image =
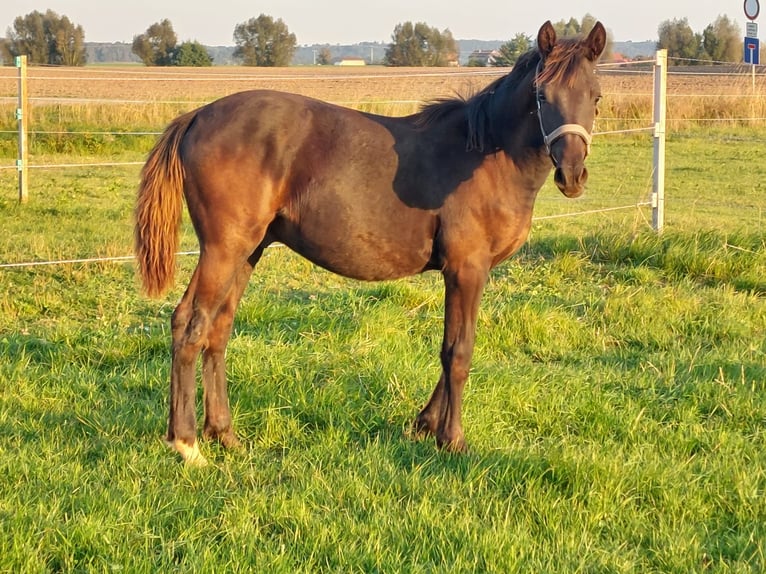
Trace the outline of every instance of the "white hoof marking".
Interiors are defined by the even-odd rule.
[[[167,441],[168,446],[179,453],[187,466],[200,467],[207,466],[208,462],[199,450],[198,442],[196,441],[190,446],[180,440],[174,440],[172,441]]]

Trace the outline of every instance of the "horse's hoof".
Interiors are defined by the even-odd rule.
[[[459,454],[468,454],[469,450],[468,446],[463,436],[461,434],[460,436],[451,440],[441,439],[437,436],[437,445],[440,450],[450,453]]]
[[[181,440],[176,439],[171,441],[166,441],[166,444],[171,448],[180,454],[186,466],[202,468],[208,465],[206,458],[200,453],[198,442],[195,440],[191,447]]]
[[[431,424],[427,417],[419,415],[415,420],[412,426],[412,434],[415,440],[421,440],[431,436],[435,436],[436,434],[435,425]]]
[[[220,443],[226,450],[232,450],[236,451],[244,449],[242,444],[234,432],[230,429],[222,432],[207,430],[203,431],[203,437],[205,440],[216,441]]]
[[[233,431],[229,431],[218,437],[218,440],[223,447],[228,450],[235,451],[240,451],[245,450],[241,442]]]

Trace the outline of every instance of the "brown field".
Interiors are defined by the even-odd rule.
[[[375,102],[395,100],[417,101],[480,88],[493,79],[503,74],[502,70],[493,69],[485,70],[450,68],[438,69],[369,67],[352,69],[333,67],[299,68],[274,68],[220,67],[188,69],[131,67],[115,68],[99,68],[73,69],[30,68],[28,72],[30,96],[44,98],[83,98],[146,101],[184,101],[205,102],[237,91],[265,88],[298,93],[328,101],[343,102]],[[0,79],[0,96],[16,96],[17,79],[6,70]]]
[[[132,108],[142,125],[165,121],[180,111],[238,91],[263,88],[294,92],[344,105],[391,115],[403,115],[415,111],[422,102],[437,98],[472,94],[508,70],[493,68],[395,68],[377,67],[349,68],[328,67],[260,68],[238,67],[184,68],[151,68],[125,66],[117,67],[55,68],[31,67],[28,71],[28,90],[34,106],[70,106],[90,108],[90,112],[72,110],[68,113],[87,115],[86,121],[95,121],[93,107],[102,105]],[[668,117],[673,121],[738,121],[766,117],[766,75],[756,75],[754,83],[746,67],[716,74],[716,69],[687,68],[680,71],[672,68],[668,81]],[[599,129],[633,127],[630,122],[648,122],[651,118],[653,78],[650,67],[644,64],[642,69],[636,66],[602,67],[600,73],[604,96]],[[16,68],[0,68],[0,99],[9,114],[17,96],[18,81]],[[163,111],[135,112],[138,106],[163,107]]]

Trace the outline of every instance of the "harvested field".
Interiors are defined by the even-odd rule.
[[[50,105],[53,99],[65,99],[72,103],[156,104],[165,103],[198,105],[238,91],[262,88],[293,92],[341,104],[390,115],[401,115],[414,112],[421,103],[435,98],[468,95],[477,91],[508,70],[495,68],[399,68],[373,67],[342,69],[335,67],[250,68],[245,67],[177,68],[122,67],[50,68],[31,67],[28,72],[29,92],[35,105]],[[741,67],[671,68],[668,81],[669,118],[677,120],[701,119],[712,120],[765,116],[766,75],[758,74],[753,78],[747,68]],[[653,79],[649,63],[638,66],[603,66],[600,72],[604,98],[601,117],[645,120],[650,118]],[[0,69],[0,100],[13,105],[17,96],[17,71],[13,68]]]
[[[108,68],[56,69],[34,68],[29,70],[30,94],[40,98],[82,98],[151,101],[185,101],[204,102],[232,93],[249,89],[272,89],[298,93],[317,98],[341,103],[376,102],[392,100],[420,101],[434,97],[448,96],[457,93],[469,93],[479,89],[507,71],[496,69],[483,70],[452,68],[437,69],[373,67],[341,70],[336,67],[294,68],[251,68],[216,67],[200,69],[146,68]],[[16,96],[16,77],[4,74],[0,80],[0,96]]]

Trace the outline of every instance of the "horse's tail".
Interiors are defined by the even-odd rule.
[[[159,296],[173,283],[176,264],[183,199],[184,168],[179,153],[180,145],[197,111],[193,111],[178,117],[172,121],[150,153],[142,170],[135,212],[134,244],[140,278],[145,292],[150,296]]]

